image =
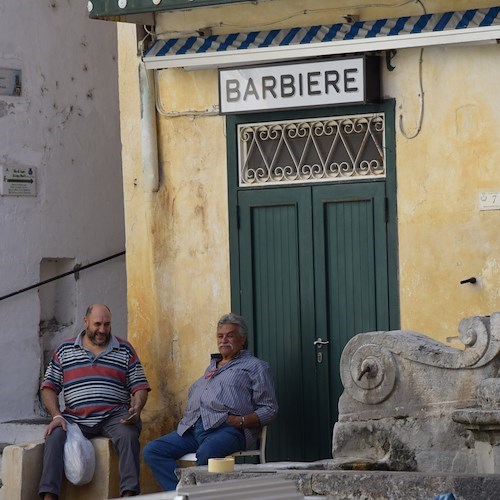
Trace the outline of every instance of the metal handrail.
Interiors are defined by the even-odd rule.
[[[127,251],[123,251],[116,254],[110,256],[88,264],[81,266],[77,263],[74,267],[73,270],[53,277],[30,286],[8,294],[0,297],[0,301],[1,301],[24,292],[34,289],[51,282],[62,278],[72,274],[77,274],[83,270],[94,266],[115,258],[124,255]]]

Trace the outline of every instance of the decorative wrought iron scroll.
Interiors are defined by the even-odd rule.
[[[241,187],[250,187],[260,185],[267,185],[350,180],[358,178],[383,178],[386,174],[384,135],[384,114],[364,114],[306,120],[243,124],[239,126],[239,183]]]

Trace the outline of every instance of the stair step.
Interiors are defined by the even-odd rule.
[[[37,419],[29,419],[10,421],[0,423],[0,443],[3,443],[1,450],[7,445],[12,444],[18,444],[41,440],[43,438],[46,427],[51,419],[39,418]]]
[[[26,419],[4,422],[0,423],[0,500],[3,500],[2,491],[3,482],[2,481],[2,456],[4,448],[12,444],[19,444],[42,440],[43,438],[45,430],[50,421],[48,418],[38,418],[34,419]]]

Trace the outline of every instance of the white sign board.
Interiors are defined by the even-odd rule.
[[[17,96],[21,95],[21,70],[14,69],[0,68],[0,95]]]
[[[263,110],[288,109],[307,107],[314,107],[363,103],[367,101],[366,73],[368,58],[360,57],[316,61],[301,63],[266,66],[219,69],[220,112],[227,114],[231,113],[250,112]],[[378,99],[380,86],[378,68],[378,59],[371,59],[370,70],[377,68],[375,79],[372,83],[373,99]]]
[[[481,192],[479,195],[479,208],[481,211],[490,210],[500,210],[500,192]]]
[[[0,189],[0,195],[23,196],[36,196],[36,171],[34,167],[14,167],[0,166],[0,174],[1,178]]]

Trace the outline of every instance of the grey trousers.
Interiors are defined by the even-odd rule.
[[[120,496],[126,491],[130,491],[136,494],[140,493],[139,477],[140,457],[140,448],[139,437],[141,429],[140,421],[135,425],[120,424],[120,420],[129,416],[128,411],[124,410],[106,419],[96,426],[90,427],[79,424],[84,435],[88,438],[103,436],[111,439],[119,458]],[[66,439],[66,432],[60,427],[56,427],[45,440],[42,475],[39,487],[39,493],[42,498],[44,493],[52,493],[59,496],[63,477],[64,464],[63,457],[64,444]]]

